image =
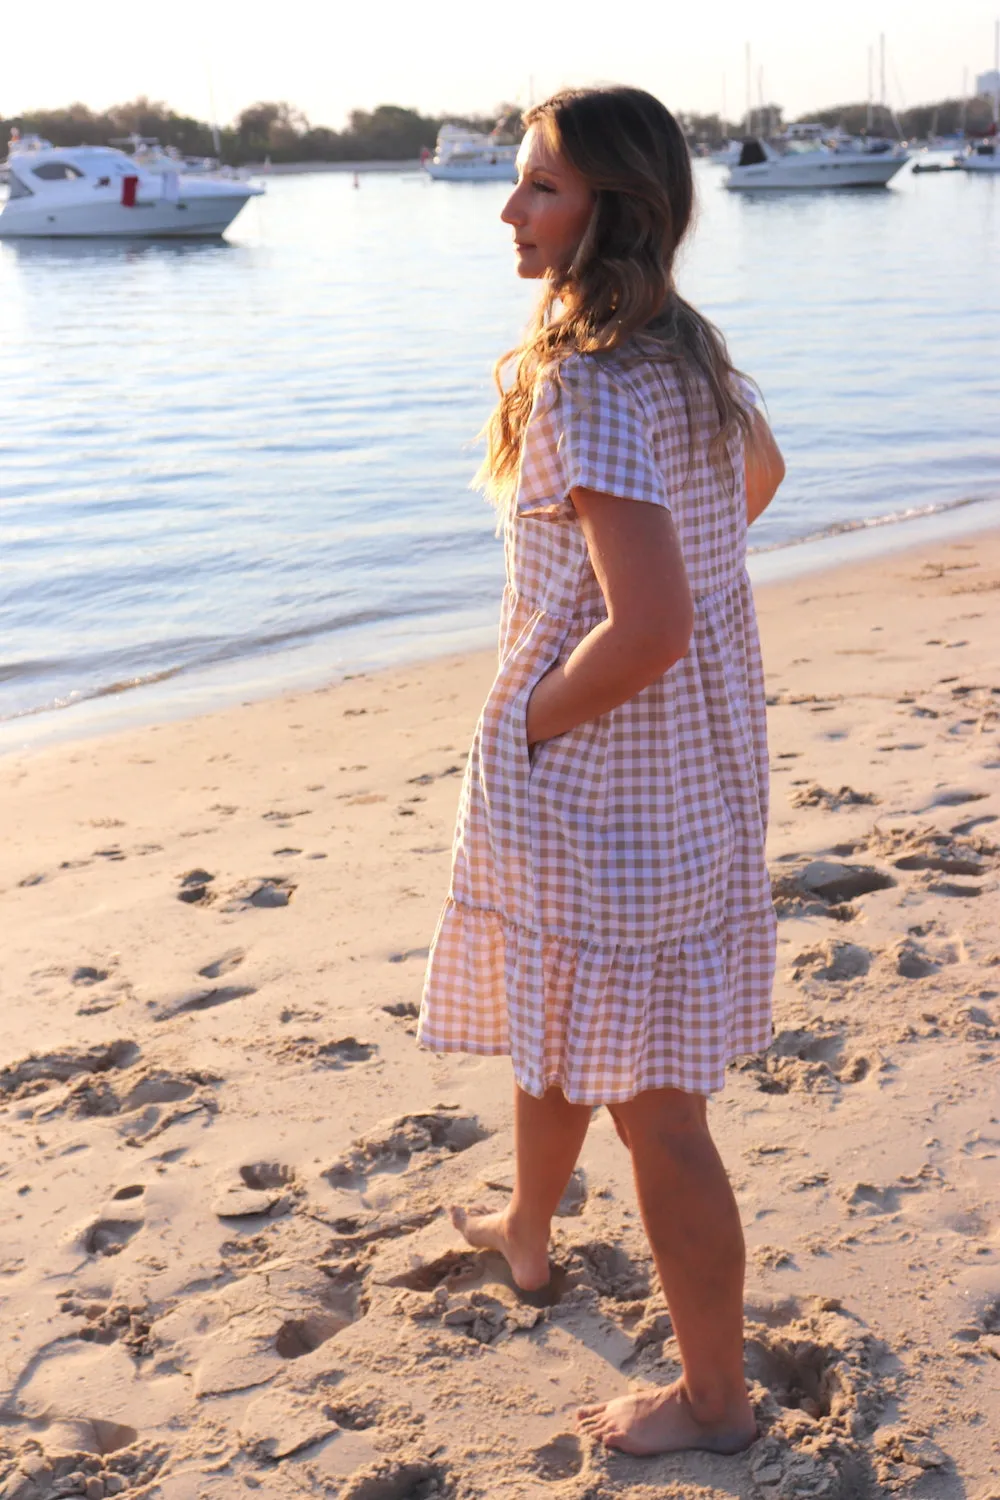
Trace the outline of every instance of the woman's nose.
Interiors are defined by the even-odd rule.
[[[520,183],[514,190],[508,199],[501,213],[501,221],[512,226],[516,226],[527,221],[523,208],[522,187]]]

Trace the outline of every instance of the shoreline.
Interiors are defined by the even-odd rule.
[[[492,652],[469,653],[0,760],[5,839],[0,854],[6,940],[0,1011],[0,1108],[6,1143],[0,1239],[8,1355],[0,1377],[0,1488],[14,1500],[85,1491],[154,1500],[228,1500],[248,1487],[276,1500],[333,1492],[347,1500],[418,1493],[542,1500],[556,1492],[602,1500],[761,1500],[762,1494],[989,1500],[999,1485],[1000,1085],[1000,680],[995,637],[1000,528],[769,581],[757,591],[769,705],[772,786],[769,854],[780,929],[774,1041],[766,1053],[737,1061],[709,1111],[747,1239],[746,1371],[762,1437],[734,1458],[695,1452],[642,1460],[592,1449],[572,1429],[575,1407],[678,1374],[676,1342],[643,1242],[627,1159],[606,1111],[598,1111],[553,1229],[551,1296],[528,1307],[495,1257],[463,1248],[441,1207],[448,1202],[508,1202],[513,1144],[508,1060],[432,1054],[413,1042],[424,960],[448,883],[452,832],[467,747],[495,666]]]
[[[291,163],[257,163],[247,164],[239,169],[255,176],[278,176],[303,175],[315,173],[346,172],[358,173],[367,172],[389,173],[395,171],[409,173],[421,171],[421,163],[419,159],[346,161],[342,162],[323,161]]]
[[[103,691],[63,707],[49,707],[0,721],[0,765],[7,757],[61,744],[80,743],[151,725],[201,717],[237,703],[264,701],[335,685],[356,675],[422,665],[444,657],[489,650],[496,638],[493,603],[474,619],[468,614],[436,624],[428,619],[421,633],[422,645],[414,652],[401,635],[399,622],[389,620],[357,630],[326,634],[290,650],[234,658],[214,667],[181,669],[159,681]],[[755,590],[779,581],[798,578],[911,550],[935,541],[986,532],[1000,525],[1000,500],[984,499],[953,504],[930,513],[884,519],[766,548],[749,556],[748,566]]]

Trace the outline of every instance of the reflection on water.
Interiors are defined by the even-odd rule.
[[[0,606],[0,716],[16,715],[154,678],[150,702],[205,667],[204,683],[280,681],[282,672],[329,670],[490,639],[501,567],[492,512],[467,487],[477,459],[471,443],[492,402],[491,360],[516,340],[535,292],[514,277],[509,233],[498,221],[505,185],[433,184],[418,175],[332,175],[272,178],[266,197],[250,201],[224,241],[0,242],[0,438],[6,578]],[[721,190],[722,172],[704,167],[697,234],[682,258],[681,287],[726,330],[736,362],[759,380],[788,461],[789,480],[753,537],[761,549],[838,527],[997,493],[999,300],[987,285],[1000,236],[1000,194],[991,180],[903,174],[890,189],[743,195]]]

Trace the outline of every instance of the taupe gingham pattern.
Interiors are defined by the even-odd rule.
[[[502,604],[499,669],[476,730],[463,786],[455,838],[451,889],[431,948],[418,1035],[433,1050],[510,1055],[519,1086],[537,1096],[556,1083],[573,1103],[609,1104],[664,1085],[704,1094],[720,1089],[728,1060],[768,1045],[776,931],[764,854],[767,809],[767,757],[763,679],[752,598],[745,567],[746,528],[742,449],[734,439],[725,474],[709,463],[708,442],[717,422],[707,389],[689,391],[690,419],[676,371],[631,351],[623,355],[576,358],[562,368],[560,381],[540,387],[525,436],[517,494],[505,526],[507,583]],[[578,486],[670,508],[677,527],[696,606],[690,651],[664,677],[611,713],[527,751],[525,736],[526,703],[539,677],[565,657],[607,612],[568,493]]]

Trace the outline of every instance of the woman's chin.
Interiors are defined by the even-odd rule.
[[[536,258],[530,254],[518,254],[516,260],[516,273],[520,279],[539,279],[545,275],[545,268],[539,265]]]

